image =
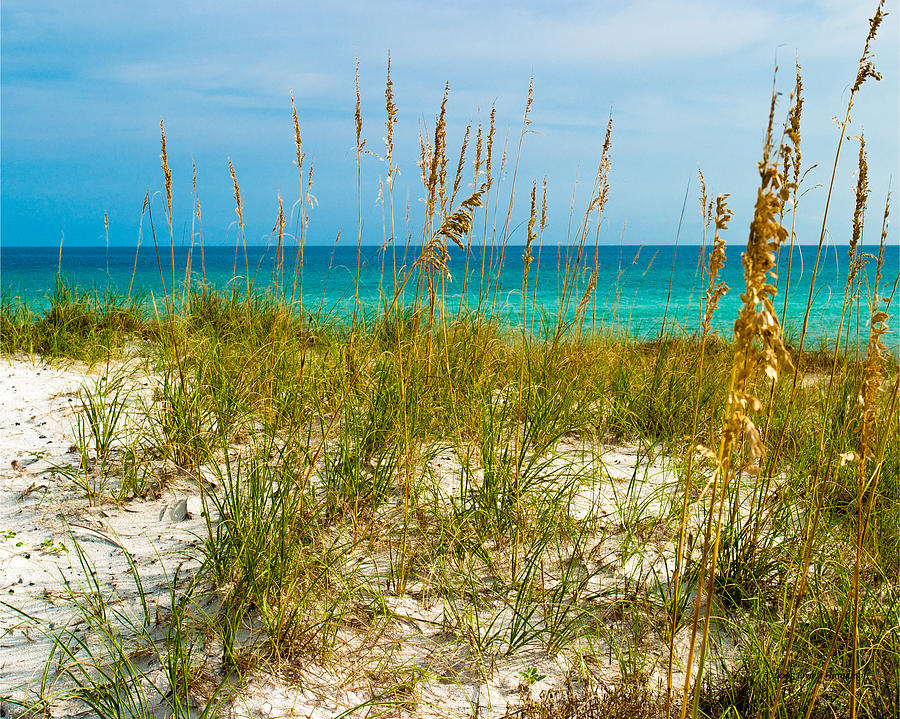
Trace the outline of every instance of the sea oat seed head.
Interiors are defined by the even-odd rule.
[[[391,77],[391,62],[390,53],[388,53],[387,66],[387,74],[385,95],[387,119],[386,124],[387,130],[386,145],[387,157],[390,170],[393,153],[393,137],[394,127],[397,121],[397,117],[398,111],[394,101],[393,85]]]
[[[362,152],[366,141],[362,137],[362,127],[363,129],[361,110],[361,101],[359,85],[359,61],[357,58],[355,66],[355,95],[356,99],[355,106],[355,119],[356,143],[357,153]]]
[[[855,200],[855,206],[852,223],[852,232],[850,242],[849,255],[852,261],[856,260],[858,242],[861,238],[867,201],[869,193],[868,180],[868,170],[864,135],[859,138],[860,145],[858,163],[858,179]]]
[[[161,144],[161,166],[164,173],[165,189],[170,219],[171,219],[172,197],[172,174],[167,162],[167,148],[163,120],[160,120]]]
[[[293,92],[291,92],[291,99],[292,115],[297,163],[298,171],[300,172],[302,181],[302,168],[303,162],[302,143],[297,112]]]
[[[235,171],[231,160],[229,158],[228,163],[231,177],[233,181],[234,193],[234,198],[236,202],[236,212],[238,216],[240,227],[243,227],[243,219],[242,204],[239,185],[237,180]]]

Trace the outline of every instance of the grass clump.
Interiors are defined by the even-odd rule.
[[[108,292],[101,295],[88,291],[80,291],[57,274],[53,291],[47,299],[48,307],[42,312],[31,308],[24,301],[5,292],[0,305],[0,347],[6,355],[21,352],[40,355],[52,359],[63,358],[80,360],[93,364],[121,350],[128,341],[154,337],[154,326],[147,318],[141,299],[136,297],[125,297]]]

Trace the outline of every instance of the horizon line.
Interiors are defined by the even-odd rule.
[[[605,243],[581,245],[582,249],[589,250],[595,247],[673,247],[712,247],[712,243],[683,242],[677,243],[623,243],[617,244]],[[113,244],[80,244],[62,245],[62,249],[140,249],[144,247],[154,249],[152,242],[139,245]],[[46,249],[61,250],[61,245],[0,243],[0,249]],[[222,244],[202,245],[177,244],[176,249],[198,249],[210,250],[243,248],[243,244],[235,246]],[[368,249],[400,249],[416,247],[423,247],[421,243],[412,243],[401,245],[389,245],[362,243],[361,247]],[[353,244],[317,243],[304,243],[303,248],[357,249]],[[277,244],[246,243],[247,248],[277,249]],[[504,243],[486,244],[472,244],[471,249],[489,248],[499,249],[503,247]],[[543,244],[543,248],[578,248],[579,244]],[[815,242],[808,243],[794,242],[794,247],[808,247],[815,248],[820,245]],[[505,247],[525,247],[525,243],[512,243],[506,242]],[[743,242],[739,244],[726,244],[726,249],[746,246]],[[465,250],[449,244],[446,249],[456,252]],[[842,247],[833,243],[823,243],[822,248]],[[885,242],[886,250],[892,247],[900,249],[900,245]],[[298,244],[281,244],[282,248],[299,248]],[[862,241],[859,246],[878,247],[878,243],[868,244]],[[169,249],[171,244],[158,244],[159,248]],[[789,248],[790,244],[783,244],[783,248]]]

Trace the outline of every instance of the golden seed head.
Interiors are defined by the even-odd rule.
[[[610,116],[607,124],[606,133],[600,160],[594,182],[594,191],[588,206],[587,213],[596,212],[598,216],[602,213],[608,200],[609,194],[609,185],[608,181],[611,168],[610,152],[611,142],[612,116]]]
[[[429,184],[429,179],[431,160],[431,147],[425,137],[425,135],[420,125],[419,135],[420,153],[417,163],[419,165],[421,178],[424,186],[429,189],[429,198],[431,194]]]
[[[492,183],[492,171],[493,149],[495,134],[496,106],[492,106],[490,115],[485,166],[486,180],[489,188]]]
[[[442,203],[442,212],[443,210],[443,204],[446,200],[446,175],[447,165],[446,142],[446,106],[449,95],[449,83],[446,82],[439,115],[435,129],[435,138],[434,146],[435,152],[433,161],[437,163],[438,194]]]
[[[524,272],[523,281],[527,277],[532,259],[532,254],[531,250],[533,241],[536,238],[535,227],[537,220],[536,187],[536,180],[534,180],[531,192],[531,201],[529,219],[527,227],[526,243],[523,256],[524,266]]]
[[[802,157],[800,147],[800,127],[802,108],[804,100],[802,93],[803,88],[800,63],[796,63],[796,69],[795,88],[793,92],[793,104],[789,113],[787,126],[786,130],[792,151],[791,155],[792,159],[794,191],[799,187],[801,161]]]
[[[161,144],[161,166],[164,173],[165,189],[170,218],[171,218],[172,194],[172,175],[167,160],[167,148],[163,120],[160,120]]]
[[[236,212],[238,216],[240,226],[243,227],[243,219],[242,204],[239,185],[233,165],[231,160],[229,158],[228,163],[230,172],[233,182],[234,192],[234,196],[236,203]]]
[[[385,141],[389,168],[391,163],[393,152],[393,137],[394,127],[397,121],[397,115],[398,111],[394,101],[393,85],[391,77],[391,64],[390,53],[388,53],[387,68],[387,78],[386,82],[385,95],[387,119],[386,125],[387,131],[387,136]]]
[[[534,76],[530,78],[527,96],[526,106],[523,119],[523,129],[524,129],[531,125],[530,114],[534,98]]]
[[[583,315],[588,305],[592,294],[596,286],[597,278],[597,271],[592,270],[588,283],[576,309],[575,318],[576,324]]]
[[[700,200],[701,218],[703,222],[704,228],[708,228],[711,221],[711,205],[708,201],[707,189],[704,176],[700,167],[698,167],[698,174],[700,186]]]
[[[858,179],[855,200],[855,206],[852,223],[852,232],[850,242],[849,255],[852,261],[857,258],[857,247],[863,231],[865,211],[869,194],[868,179],[868,170],[864,136],[860,136],[859,140],[860,144],[858,162]]]
[[[297,112],[293,92],[291,92],[291,98],[292,116],[294,132],[295,146],[298,170],[302,174],[303,155],[302,150],[302,143]]]
[[[729,445],[738,436],[743,436],[751,458],[759,458],[764,451],[760,434],[747,412],[762,407],[759,401],[747,388],[747,382],[758,368],[773,380],[777,379],[779,372],[792,367],[790,355],[783,341],[779,320],[774,308],[774,273],[776,252],[788,236],[788,230],[779,222],[785,203],[789,200],[792,183],[786,180],[777,160],[783,155],[783,144],[792,142],[791,133],[785,133],[778,148],[773,147],[772,130],[776,94],[773,90],[763,156],[759,169],[761,179],[746,249],[742,256],[746,290],[741,296],[742,306],[734,326],[735,355],[733,384],[729,403],[731,407],[730,418],[726,423],[725,438]],[[717,224],[727,224],[731,214],[717,212]],[[789,116],[796,111],[792,106]],[[800,99],[795,95],[794,104]]]
[[[468,123],[466,128],[461,146],[453,187],[451,194],[450,201],[451,206],[461,185],[463,172],[471,129],[471,123]]]
[[[886,15],[883,9],[884,4],[884,0],[880,0],[874,16],[869,20],[870,28],[859,63],[857,78],[851,90],[851,96],[856,93],[869,77],[879,82],[882,78],[881,74],[877,72],[872,58],[874,57],[870,50],[871,43],[875,38],[880,25]]]
[[[283,205],[283,200],[280,192],[277,193],[279,210],[275,226],[272,231],[277,233],[278,243],[279,247],[282,243],[283,237],[284,234],[285,220]]]
[[[356,144],[357,152],[361,152],[365,145],[365,141],[362,137],[362,128],[361,101],[359,85],[359,61],[357,58],[355,68],[355,94],[356,98],[355,107],[355,116]]]
[[[542,195],[540,226],[540,232],[543,233],[547,220],[547,177],[545,176],[543,180]]]
[[[470,231],[474,218],[474,212],[476,208],[482,206],[482,198],[487,186],[483,184],[461,203],[457,209],[448,215],[432,238],[432,242],[440,242],[444,239],[450,239],[461,249],[465,249],[461,239]]]
[[[729,288],[726,284],[718,279],[719,272],[724,267],[726,259],[726,244],[722,233],[727,227],[733,213],[727,206],[728,194],[716,196],[715,230],[713,242],[713,249],[710,255],[707,271],[709,279],[705,297],[707,304],[703,321],[703,332],[707,333],[711,330],[712,317],[721,299],[727,292]],[[709,205],[711,214],[712,201]]]
[[[474,166],[474,173],[473,188],[477,185],[478,179],[478,175],[480,171],[482,162],[483,141],[482,132],[482,124],[479,118],[476,135],[476,148]]]

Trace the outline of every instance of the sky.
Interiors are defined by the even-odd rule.
[[[158,122],[164,119],[173,181],[176,243],[191,241],[191,164],[195,161],[205,244],[233,245],[238,234],[227,161],[232,160],[241,188],[248,243],[270,243],[280,191],[289,208],[299,196],[289,93],[296,98],[305,150],[315,169],[308,243],[357,242],[357,186],[354,123],[354,72],[358,59],[367,154],[362,159],[363,242],[378,245],[386,239],[378,179],[383,178],[384,82],[389,52],[398,114],[395,155],[401,174],[396,185],[398,227],[416,239],[423,192],[416,163],[420,127],[431,133],[445,83],[449,83],[448,127],[451,152],[457,152],[465,126],[497,108],[499,136],[517,144],[529,81],[535,82],[532,120],[519,163],[511,243],[524,241],[530,183],[547,178],[549,219],[545,243],[567,242],[570,213],[579,220],[611,115],[613,121],[609,202],[600,226],[601,243],[664,244],[674,242],[686,193],[688,199],[679,242],[697,244],[700,239],[697,169],[702,168],[710,193],[729,193],[734,213],[728,242],[744,242],[752,211],[776,63],[779,123],[786,112],[797,58],[803,67],[805,101],[801,134],[808,173],[797,215],[798,240],[816,243],[839,130],[834,117],[844,115],[874,0],[770,1],[504,2],[225,2],[156,0],[152,3],[4,0],[0,9],[0,242],[8,245],[103,245],[107,212],[110,244],[133,245],[138,241],[143,197],[150,191],[157,226],[163,216]],[[886,192],[900,170],[898,151],[898,0],[892,0],[873,50],[884,81],[867,83],[856,97],[849,136],[864,132],[869,153],[870,201],[868,239],[877,241]],[[828,226],[828,240],[843,245],[850,231],[858,144],[852,137],[843,149]],[[505,173],[500,195],[508,197],[512,172]]]

